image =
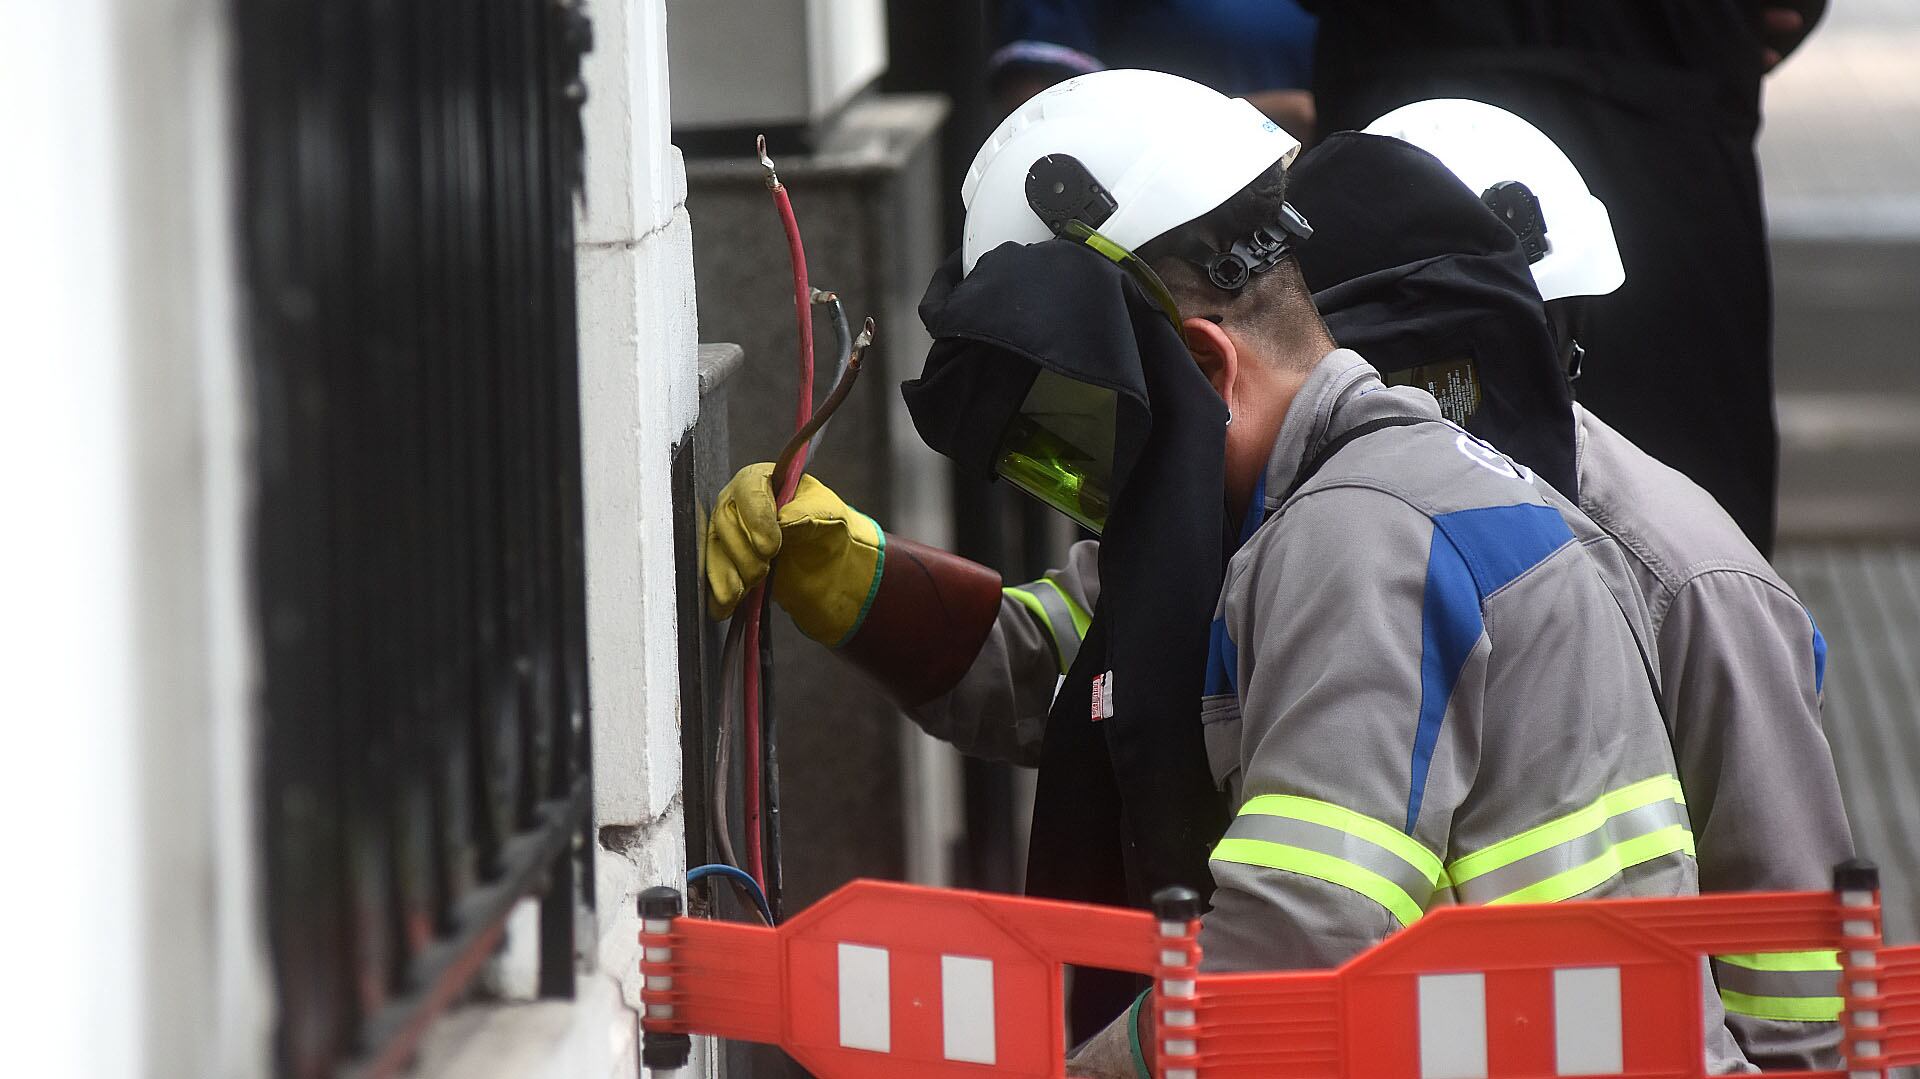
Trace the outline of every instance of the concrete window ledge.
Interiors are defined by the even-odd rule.
[[[425,1038],[413,1076],[421,1079],[638,1079],[637,1015],[623,1002],[617,981],[603,975],[584,975],[578,981],[575,999],[476,1005],[454,1010],[440,1019]]]

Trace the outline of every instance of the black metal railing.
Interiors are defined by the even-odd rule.
[[[258,451],[253,557],[261,633],[266,904],[278,998],[277,1058],[284,1076],[389,1075],[404,1068],[428,1019],[466,994],[520,897],[540,897],[540,993],[566,996],[575,982],[575,911],[591,907],[581,483],[572,219],[581,161],[579,56],[588,46],[585,18],[572,0],[259,0],[235,5],[238,155],[245,304]]]

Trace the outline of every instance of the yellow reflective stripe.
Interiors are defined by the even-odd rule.
[[[1538,902],[1556,902],[1579,895],[1601,884],[1628,868],[1674,853],[1694,854],[1693,836],[1685,825],[1672,826],[1616,844],[1604,854],[1583,865],[1488,901],[1488,904]]]
[[[1050,581],[1044,581],[1052,588],[1044,594],[1038,591],[1041,581],[1003,589],[1003,594],[1014,599],[1037,617],[1047,632],[1061,673],[1066,674],[1077,655],[1085,634],[1072,602],[1061,589]]]
[[[1090,626],[1090,615],[1074,598],[1051,577],[1044,577],[1032,584],[1036,585],[1044,584],[1057,593],[1068,609],[1077,636],[1083,641]]]
[[[1400,886],[1378,874],[1333,856],[1293,846],[1248,839],[1226,838],[1212,852],[1212,859],[1297,873],[1350,889],[1380,904],[1405,927],[1421,917],[1424,908]]]
[[[1842,976],[1838,952],[1823,950],[1719,956],[1713,957],[1712,972],[1729,1013],[1804,1022],[1825,1022],[1837,1018],[1840,1003],[1839,986]]]
[[[1725,1009],[1730,1013],[1761,1019],[1804,1022],[1830,1022],[1838,1020],[1843,1009],[1843,1000],[1839,997],[1776,997],[1752,995],[1722,988],[1720,994]]]
[[[1712,957],[1721,962],[1751,970],[1773,972],[1797,972],[1838,971],[1842,969],[1837,951],[1817,951],[1785,952],[1720,955]]]
[[[1057,641],[1058,634],[1040,600],[1021,588],[1006,587],[1002,589],[1003,595],[1014,600],[1022,605],[1041,621],[1051,637]]]
[[[1248,800],[1239,811],[1239,815],[1265,815],[1303,820],[1347,833],[1388,851],[1406,861],[1431,881],[1438,883],[1444,871],[1440,858],[1403,832],[1375,819],[1327,802],[1293,795],[1262,795]]]
[[[1592,832],[1613,816],[1664,800],[1681,800],[1679,782],[1670,774],[1651,778],[1608,793],[1586,807],[1456,860],[1445,868],[1449,879],[1458,884]],[[1691,852],[1691,839],[1689,835],[1686,848]]]

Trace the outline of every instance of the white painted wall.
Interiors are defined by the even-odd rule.
[[[7,234],[0,260],[0,459],[9,525],[0,529],[0,594],[7,597],[0,627],[0,712],[20,744],[0,788],[0,817],[9,856],[58,885],[0,890],[0,944],[16,968],[43,972],[0,989],[10,1028],[37,1032],[0,1047],[6,1071],[18,1074],[132,1076],[141,1032],[138,979],[133,750],[135,653],[131,638],[133,559],[130,547],[132,463],[127,434],[126,324],[115,238],[122,215],[114,190],[109,5],[99,0],[77,0],[62,6],[8,4],[0,11],[0,101],[0,218]],[[93,971],[123,969],[128,977],[100,986]],[[77,836],[115,856],[93,858]],[[63,819],[67,829],[38,827],[47,819]],[[91,1015],[69,1003],[91,997]]]
[[[268,996],[258,914],[249,707],[252,670],[242,558],[244,429],[236,354],[223,5],[215,0],[79,0],[64,5],[0,4],[0,216],[0,490],[7,492],[0,550],[0,705],[13,740],[0,805],[10,884],[0,892],[0,950],[17,973],[0,993],[10,1035],[0,1047],[0,1074],[46,1076],[246,1076],[266,1073]]]
[[[670,471],[671,450],[693,424],[698,406],[692,249],[683,161],[669,142],[670,111],[665,0],[628,0],[592,6],[597,44],[584,69],[589,93],[584,115],[588,162],[585,209],[577,221],[587,548],[588,634],[594,729],[593,757],[596,829],[615,827],[624,838],[620,849],[597,849],[598,969],[619,984],[628,1007],[638,1004],[636,893],[684,877],[679,732],[680,710]]]
[[[667,0],[671,19],[678,20],[674,47],[683,64],[675,70],[674,120],[684,130],[818,124],[832,115],[883,72],[887,65],[886,0]]]
[[[239,356],[229,126],[230,65],[223,0],[73,0],[69,3],[0,5],[0,246],[0,711],[11,739],[0,790],[0,836],[10,869],[0,895],[0,949],[14,975],[0,983],[9,1036],[0,1046],[0,1074],[101,1079],[186,1075],[237,1079],[268,1074],[272,998],[260,913],[253,642],[245,551],[250,441]],[[454,1016],[433,1037],[421,1070],[438,1075],[576,1078],[636,1075],[633,893],[683,874],[669,454],[697,409],[691,251],[681,160],[669,144],[663,0],[629,0],[593,6],[599,45],[588,61],[589,209],[581,215],[579,265],[597,825],[628,825],[636,841],[598,856],[597,973],[583,975],[576,1002],[496,1007]]]

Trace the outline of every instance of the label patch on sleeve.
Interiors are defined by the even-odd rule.
[[[1111,670],[1102,674],[1096,675],[1092,681],[1090,698],[1091,706],[1091,721],[1096,722],[1113,717],[1114,712],[1113,691],[1114,674]]]

